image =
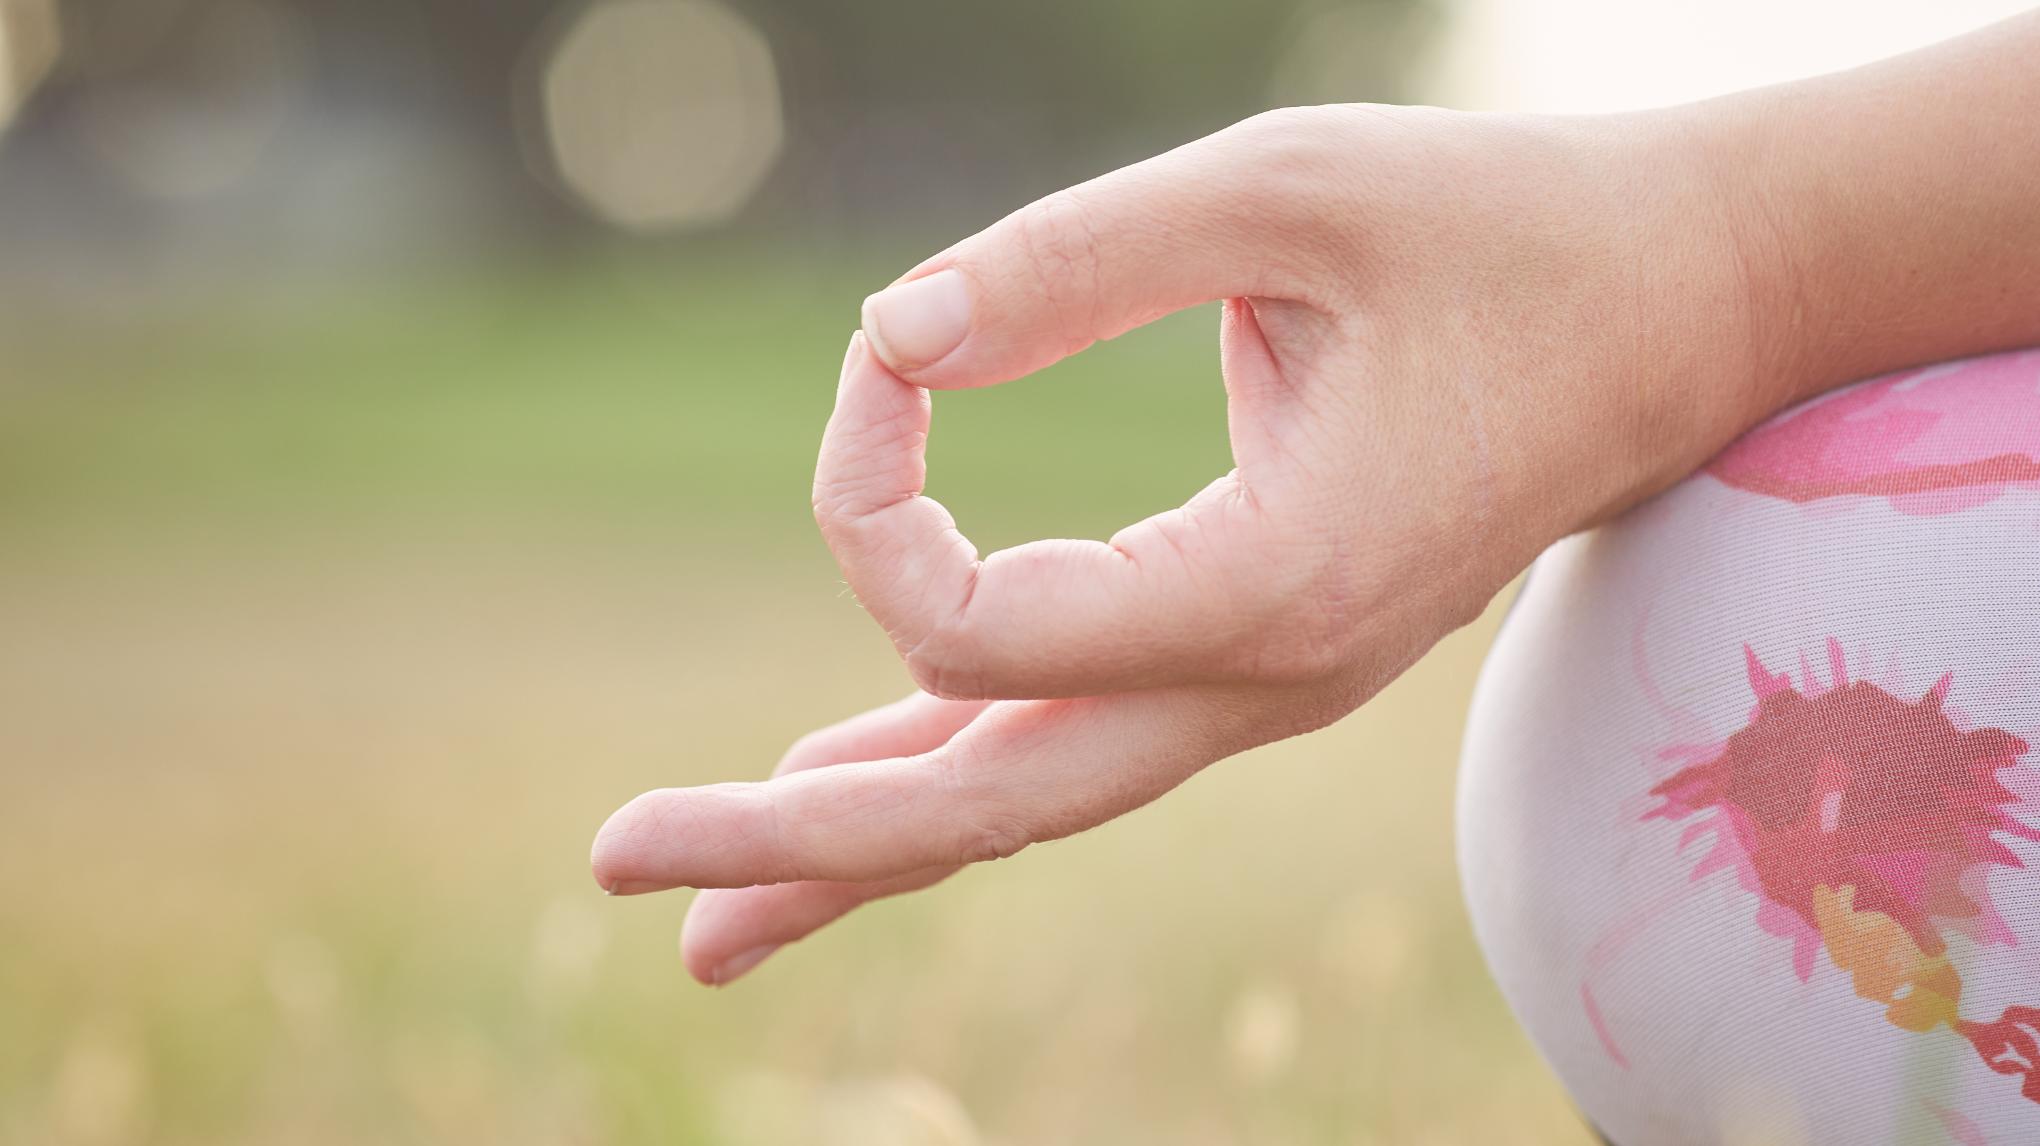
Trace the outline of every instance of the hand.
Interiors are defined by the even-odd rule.
[[[1212,761],[1340,718],[1471,617],[1546,544],[1678,478],[1763,411],[1761,356],[1746,323],[1750,285],[1731,213],[1680,132],[1649,117],[1565,120],[1348,105],[1271,114],[1038,202],[919,266],[868,303],[846,358],[814,485],[816,518],[858,598],[890,635],[923,693],[800,741],[768,782],[649,792],[613,815],[595,843],[596,879],[618,895],[685,886],[720,889],[699,896],[686,926],[685,962],[705,982],[724,982],[854,906],[1103,822],[1154,799]],[[921,495],[931,390],[1012,380],[1162,314],[1223,298],[1220,339],[1235,468],[1184,505],[1098,541],[1045,540],[980,557],[940,505]]]

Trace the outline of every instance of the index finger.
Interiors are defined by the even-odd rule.
[[[1266,563],[1253,575],[1264,532],[1259,507],[1236,472],[1216,481],[1183,507],[1144,520],[1104,542],[1060,539],[1028,543],[981,558],[944,506],[924,495],[931,402],[928,392],[897,377],[868,348],[861,334],[852,337],[813,488],[816,519],[853,592],[893,640],[918,684],[936,696],[1042,698],[1079,696],[1221,679],[1283,603]]]

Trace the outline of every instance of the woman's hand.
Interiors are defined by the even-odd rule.
[[[772,781],[648,792],[612,816],[595,843],[595,877],[613,893],[717,887],[694,903],[683,952],[697,978],[723,983],[864,900],[929,885],[953,869],[1092,827],[1152,800],[1214,760],[1339,719],[1481,608],[1545,546],[1681,478],[1756,419],[1842,377],[1803,367],[1832,328],[1817,306],[1851,289],[1846,265],[1811,283],[1793,251],[1819,247],[1812,224],[1850,225],[1780,187],[1785,160],[1765,104],[1744,103],[1592,120],[1474,115],[1429,109],[1346,106],[1276,112],[1033,204],[923,264],[869,301],[847,355],[814,486],[816,517],[853,590],[894,641],[923,694],[815,734],[794,747]],[[922,489],[930,391],[1008,382],[1165,313],[1224,298],[1220,343],[1235,467],[1182,507],[1128,527],[1107,542],[1043,540],[982,557]],[[1890,306],[1919,310],[1918,282]],[[1919,338],[1920,355],[1954,353]],[[1721,128],[1766,124],[1761,136]]]
[[[1689,470],[1744,422],[1755,375],[1733,227],[1692,161],[1633,121],[1570,122],[1364,106],[1276,112],[1034,204],[928,262],[866,303],[863,334],[852,338],[815,480],[815,514],[857,597],[889,633],[925,694],[818,733],[794,747],[772,782],[649,792],[612,817],[596,846],[597,877],[614,892],[777,885],[701,896],[688,925],[688,966],[715,982],[867,898],[927,884],[953,868],[1087,828],[1150,801],[1215,759],[1337,720],[1472,616],[1547,543]],[[1225,298],[1220,337],[1235,467],[1183,506],[1098,541],[1041,541],[980,557],[940,505],[921,495],[931,389],[1010,381],[1167,312]]]

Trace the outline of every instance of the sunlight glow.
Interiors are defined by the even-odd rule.
[[[1425,90],[1434,101],[1462,108],[1551,112],[1608,112],[1671,104],[1852,67],[1957,35],[2031,7],[2029,0],[1722,0],[1638,3],[1634,0],[1463,0]]]

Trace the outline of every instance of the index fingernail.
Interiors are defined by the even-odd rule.
[[[895,284],[865,300],[862,310],[863,330],[875,353],[890,367],[899,372],[921,367],[945,357],[961,344],[969,330],[972,300],[962,273],[947,268],[927,276]]]

